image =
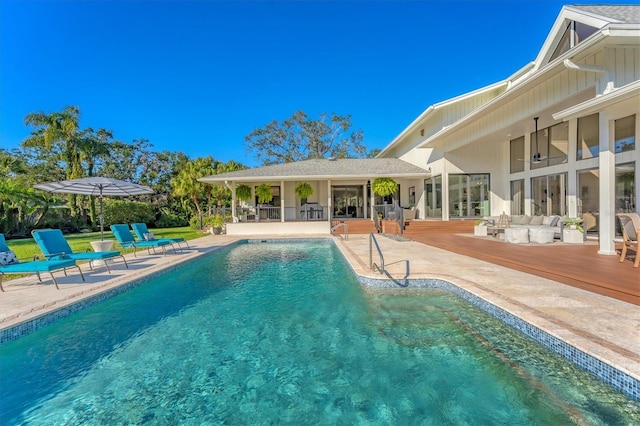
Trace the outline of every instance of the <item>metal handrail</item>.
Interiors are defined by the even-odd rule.
[[[340,227],[344,227],[345,229],[345,235],[344,239],[347,240],[349,239],[348,225],[344,222],[340,222],[332,226],[330,230],[331,234],[334,234],[334,231]]]
[[[370,233],[369,244],[369,254],[370,268],[373,270],[377,270],[380,274],[384,274],[384,258],[380,248],[376,239],[373,233]],[[381,265],[379,266],[373,262],[373,247],[374,243],[380,258]]]

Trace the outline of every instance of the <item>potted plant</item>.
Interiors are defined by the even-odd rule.
[[[251,199],[251,188],[247,185],[241,184],[236,187],[236,198],[241,201],[247,201]]]
[[[258,198],[258,203],[262,204],[267,203],[269,203],[273,198],[270,185],[266,183],[263,183],[256,187],[256,194]]]
[[[579,218],[568,218],[564,220],[564,227],[562,233],[562,241],[566,243],[584,243],[584,236],[583,219]]]
[[[393,179],[389,178],[375,178],[372,184],[372,189],[374,193],[382,197],[394,194],[397,190],[398,185]]]
[[[583,232],[584,231],[583,226],[583,219],[579,218],[568,218],[564,220],[565,227],[571,229],[575,229],[581,232]]]
[[[314,191],[312,186],[309,183],[305,182],[301,182],[296,185],[295,190],[296,195],[301,199],[305,199],[312,195]]]
[[[223,217],[219,214],[217,214],[211,218],[211,229],[213,233],[214,234],[218,235],[222,233],[223,228],[225,224]]]
[[[475,221],[474,228],[474,235],[477,236],[486,236],[488,235],[486,221],[482,219],[479,219]]]

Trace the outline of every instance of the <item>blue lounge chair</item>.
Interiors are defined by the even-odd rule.
[[[175,247],[170,240],[137,241],[131,232],[127,224],[115,224],[110,226],[111,229],[115,237],[123,249],[127,249],[132,248],[134,252],[134,256],[136,256],[136,252],[138,248],[146,248],[151,255],[151,249],[154,249],[154,254],[157,247],[161,248],[166,257],[166,246],[171,245],[175,254],[176,250]]]
[[[132,223],[131,226],[132,229],[140,241],[146,241],[145,234],[149,234],[149,231],[145,223]],[[187,249],[190,248],[187,241],[183,238],[169,238],[157,237],[154,239],[161,240],[169,240],[173,244],[177,244],[181,250],[180,244],[184,243]]]
[[[113,260],[118,257],[121,257],[127,269],[129,268],[125,258],[119,251],[81,252],[73,252],[67,241],[62,233],[60,229],[44,229],[42,230],[33,230],[32,235],[45,257],[49,260],[72,259],[78,261],[89,261],[90,268],[93,269],[94,262],[99,261],[103,262],[109,273],[111,273],[106,260]]]
[[[84,282],[85,279],[80,268],[73,259],[66,259],[64,260],[54,260],[38,261],[20,262],[4,265],[0,265],[0,291],[5,292],[2,283],[5,274],[24,274],[35,273],[41,283],[42,279],[40,273],[45,272],[49,273],[57,289],[59,289],[58,284],[53,274],[54,271],[63,270],[66,276],[66,268],[77,267]],[[6,243],[4,234],[0,234],[0,252],[8,252],[10,250]]]

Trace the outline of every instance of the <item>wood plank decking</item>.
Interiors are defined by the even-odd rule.
[[[404,236],[425,244],[545,278],[634,304],[640,305],[640,268],[633,268],[634,253],[630,252],[624,263],[619,262],[619,256],[598,255],[598,245],[594,242],[583,244],[535,244],[523,245],[511,244],[489,237],[473,237],[473,221],[462,220],[457,221],[412,221],[406,229]]]

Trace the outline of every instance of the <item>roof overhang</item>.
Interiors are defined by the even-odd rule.
[[[430,172],[413,164],[394,158],[382,159],[372,158],[368,159],[307,160],[298,162],[267,166],[208,176],[197,180],[201,182],[215,184],[234,182],[238,183],[261,182],[297,181],[325,181],[370,180],[380,177],[387,177],[397,179],[427,178]]]
[[[594,98],[553,114],[552,115],[553,119],[565,121],[596,113],[602,110],[624,102],[632,102],[637,103],[640,98],[640,81],[636,81],[627,85],[614,90],[606,94]]]

